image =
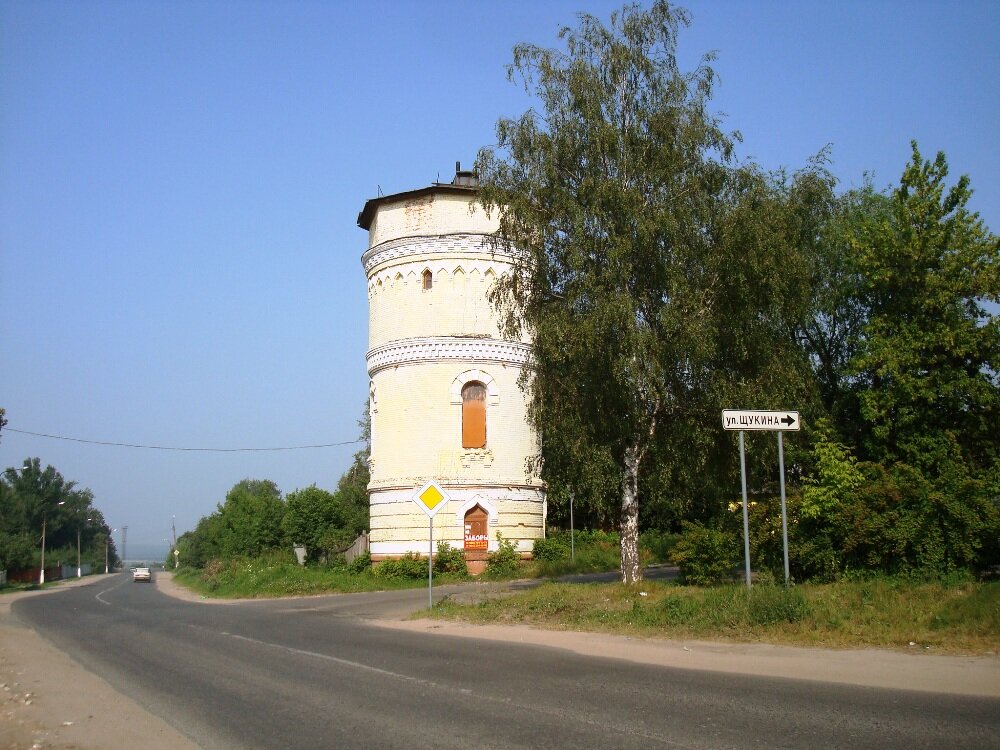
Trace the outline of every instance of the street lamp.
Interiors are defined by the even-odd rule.
[[[79,522],[79,511],[78,509],[77,514],[78,521],[77,526],[77,577],[78,579],[82,577],[81,555],[81,525]],[[87,518],[84,522],[90,523],[93,519]]]
[[[43,525],[42,532],[41,555],[41,563],[39,580],[39,584],[43,585],[45,581],[45,550],[47,513],[43,505]],[[64,505],[66,501],[58,501],[57,506]]]
[[[109,574],[109,564],[108,551],[109,547],[110,535],[117,531],[119,529],[115,528],[109,531],[105,538],[105,574]]]

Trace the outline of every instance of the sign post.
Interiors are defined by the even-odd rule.
[[[575,560],[574,527],[573,514],[574,497],[574,493],[571,491],[569,500],[570,512],[571,540],[571,562]]]
[[[429,517],[429,543],[428,566],[428,594],[429,608],[433,608],[433,598],[432,594],[433,580],[433,516],[448,504],[450,496],[435,480],[431,480],[411,496],[412,501]]]
[[[744,433],[741,429],[739,434],[742,498],[742,506],[744,541],[745,563],[745,576],[748,589],[751,587],[751,570],[749,540],[748,499],[745,463]]]
[[[749,540],[748,501],[746,479],[744,438],[744,431],[777,431],[779,463],[785,585],[788,586],[790,578],[788,552],[787,521],[784,475],[783,446],[782,431],[798,431],[800,427],[799,411],[774,411],[722,410],[723,428],[729,431],[739,431],[740,458],[743,506],[745,569],[747,587],[751,588],[751,578]]]

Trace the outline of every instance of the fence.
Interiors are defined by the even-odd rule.
[[[369,532],[363,532],[343,553],[346,560],[349,563],[359,556],[369,551]]]
[[[7,577],[9,583],[37,583],[40,577],[41,571],[39,567],[36,567],[13,571],[9,571]],[[61,566],[54,566],[45,569],[45,581],[51,581],[60,580],[62,577],[62,570]]]
[[[63,563],[61,567],[61,578],[67,579],[70,578],[75,578],[77,575],[77,566],[74,564],[67,564]],[[81,576],[89,576],[92,572],[90,563],[81,563]],[[48,572],[45,577],[48,579]]]

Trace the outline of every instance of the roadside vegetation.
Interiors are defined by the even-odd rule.
[[[959,575],[942,581],[922,581],[901,577],[881,577],[868,580],[846,580],[828,584],[806,584],[789,588],[773,584],[759,584],[748,590],[742,583],[705,587],[647,580],[637,585],[547,583],[530,590],[479,595],[479,602],[463,603],[463,596],[449,598],[433,609],[429,616],[482,624],[525,624],[545,628],[599,632],[645,637],[756,642],[827,648],[891,648],[916,652],[996,654],[1000,651],[1000,582],[983,583]]]
[[[544,585],[525,593],[442,607],[439,615],[674,637],[727,638],[841,646],[884,646],[982,652],[998,650],[1000,520],[1000,240],[968,206],[973,191],[968,176],[952,177],[943,151],[928,159],[912,141],[897,184],[881,188],[864,179],[848,190],[838,186],[826,148],[797,169],[770,171],[736,154],[740,136],[710,109],[715,77],[710,54],[692,71],[679,68],[678,41],[691,16],[663,0],[618,11],[607,25],[587,14],[560,35],[560,50],[518,44],[509,73],[536,105],[518,118],[498,121],[496,146],[482,150],[477,161],[482,204],[500,217],[496,241],[523,249],[512,272],[498,279],[488,295],[506,336],[531,333],[529,417],[541,444],[537,467],[547,485],[548,537],[535,543],[533,561],[523,564],[510,541],[498,536],[483,581],[620,570],[618,586]],[[367,448],[331,492],[313,486],[284,495],[267,480],[244,480],[179,543],[182,580],[211,595],[252,596],[424,585],[427,561],[416,554],[376,564],[344,558],[346,547],[369,524]],[[751,591],[734,584],[744,563],[740,461],[736,435],[721,430],[721,409],[799,410],[803,429],[783,435],[790,585],[785,583],[775,434],[746,435],[750,562],[757,581]],[[434,567],[449,582],[467,578],[461,551],[439,546]],[[644,565],[676,564],[677,583],[642,582]],[[305,566],[291,563],[292,545],[306,546]]]
[[[26,458],[21,468],[9,467],[0,474],[0,571],[6,571],[11,587],[18,587],[21,577],[28,586],[39,579],[38,570],[42,561],[42,538],[45,542],[44,561],[49,571],[63,564],[77,565],[78,555],[82,567],[103,572],[106,562],[111,567],[117,566],[118,558],[112,532],[94,501],[94,494],[88,489],[78,487],[75,482],[65,479],[55,467],[48,465],[43,468],[40,458]],[[1,408],[0,422],[5,422]]]
[[[521,116],[497,120],[495,145],[482,149],[477,160],[482,203],[500,219],[497,243],[522,248],[515,270],[499,279],[489,296],[508,336],[531,333],[530,419],[540,436],[539,467],[548,487],[548,523],[565,528],[572,497],[578,526],[620,530],[622,581],[641,579],[640,533],[651,529],[682,534],[681,557],[689,581],[719,578],[743,555],[731,538],[741,496],[737,434],[721,431],[721,409],[799,410],[803,430],[785,435],[786,478],[794,501],[789,521],[796,580],[832,580],[852,571],[949,573],[958,570],[984,571],[1000,566],[1000,318],[1000,240],[967,205],[973,192],[968,176],[952,177],[944,152],[926,159],[915,141],[897,184],[883,189],[866,180],[843,190],[831,170],[832,150],[822,148],[803,165],[773,172],[737,154],[741,137],[713,110],[714,54],[706,54],[694,68],[682,69],[679,39],[693,19],[687,11],[662,0],[613,12],[609,23],[585,13],[560,33],[556,48],[518,44],[507,74],[533,101]],[[747,433],[747,481],[758,527],[752,565],[773,568],[778,459],[774,433]],[[721,556],[712,567],[693,563],[711,550]]]

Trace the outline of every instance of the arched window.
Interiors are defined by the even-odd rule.
[[[423,271],[422,276],[422,287],[424,290],[428,290],[432,289],[433,285],[433,277],[431,272],[429,269]]]
[[[486,448],[486,388],[482,382],[474,381],[466,384],[462,389],[462,442],[463,448]]]

